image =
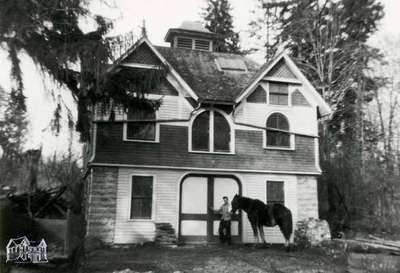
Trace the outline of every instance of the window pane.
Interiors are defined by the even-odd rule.
[[[193,123],[192,128],[192,150],[199,151],[209,151],[209,128],[210,112],[206,111],[197,116]]]
[[[269,83],[269,102],[270,104],[281,105],[288,105],[288,84],[280,83]]]
[[[127,118],[128,116],[128,121],[131,120],[154,120],[156,119],[156,115],[154,110],[152,111],[145,111],[140,109],[134,108],[130,107],[132,108],[128,108],[128,113]]]
[[[127,139],[136,140],[144,140],[153,141],[155,140],[155,136],[156,126],[155,122],[128,122],[127,125]]]
[[[272,128],[283,130],[289,130],[289,125],[286,117],[283,115],[279,113],[273,113],[268,119],[267,123],[267,127]]]
[[[149,176],[133,176],[132,179],[132,196],[137,197],[137,196],[146,197],[151,197],[152,195],[152,185],[153,177]]]
[[[282,83],[271,83],[270,81],[269,86],[269,91],[270,93],[281,94],[288,94],[288,84]]]
[[[269,130],[267,132],[267,146],[287,147],[290,147],[290,135],[287,133],[280,132]]]
[[[224,116],[217,112],[214,112],[214,151],[217,152],[230,152],[230,139],[231,141],[230,132],[230,126],[228,122],[225,118]]]
[[[131,219],[151,219],[152,204],[153,182],[153,177],[149,176],[132,176],[132,188],[131,197],[132,195],[131,204]]]
[[[267,181],[267,204],[274,204],[278,203],[283,205],[284,203],[284,182],[280,181]]]

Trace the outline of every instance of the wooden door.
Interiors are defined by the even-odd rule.
[[[212,212],[207,208],[211,207],[218,209],[223,203],[222,197],[227,195],[231,202],[235,194],[241,193],[241,189],[239,180],[233,176],[201,175],[193,174],[185,177],[181,182],[180,201],[179,230],[179,239],[184,242],[213,242],[218,240],[218,229],[221,216]],[[232,223],[231,232],[233,241],[240,241],[241,231],[241,218],[239,214],[232,217]]]

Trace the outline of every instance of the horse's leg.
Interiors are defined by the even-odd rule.
[[[266,244],[266,240],[265,239],[263,226],[260,224],[259,223],[258,227],[260,234],[261,239],[264,245]]]
[[[256,244],[260,243],[259,242],[258,232],[257,225],[256,223],[251,223],[251,227],[252,225],[254,239]]]

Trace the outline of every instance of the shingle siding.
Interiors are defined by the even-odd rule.
[[[90,236],[96,237],[107,243],[112,243],[114,238],[115,221],[116,213],[116,198],[118,179],[118,168],[112,167],[94,167],[92,171],[92,178],[89,185],[87,218],[87,235]]]
[[[303,95],[299,90],[296,90],[292,93],[291,97],[292,101],[292,105],[297,106],[297,105],[304,106],[311,106],[304,96]]]
[[[160,65],[162,64],[158,57],[154,54],[147,44],[144,43],[138,47],[135,51],[124,60],[124,63],[136,63],[145,64],[156,65]]]
[[[279,77],[288,78],[297,79],[297,78],[292,72],[284,60],[280,60],[268,73],[267,76],[275,77]]]
[[[127,142],[122,140],[123,123],[98,123],[97,136],[96,154],[94,162],[102,163],[161,166],[206,168],[227,169],[287,171],[296,172],[318,172],[315,166],[314,138],[310,137],[298,136],[295,137],[295,150],[275,150],[263,149],[263,135],[262,131],[235,130],[236,154],[188,153],[188,128],[184,126],[160,125],[160,143],[151,143]]]

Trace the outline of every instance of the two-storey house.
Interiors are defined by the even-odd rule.
[[[154,240],[157,234],[157,223],[170,223],[176,238],[184,242],[217,240],[219,216],[214,214],[207,208],[220,206],[225,195],[232,199],[236,193],[270,203],[281,202],[292,211],[294,222],[310,217],[318,217],[317,178],[321,172],[318,155],[318,118],[329,115],[330,108],[290,58],[284,52],[262,66],[241,55],[216,52],[212,46],[217,36],[195,23],[186,22],[179,28],[170,29],[164,40],[170,43],[170,47],[154,46],[147,38],[143,38],[132,47],[116,65],[121,69],[140,68],[148,72],[161,66],[168,67],[165,77],[157,89],[148,94],[149,99],[162,99],[162,103],[158,110],[144,114],[134,108],[116,117],[113,123],[98,116],[94,118],[91,155],[89,160],[87,226],[87,236],[96,236],[108,243],[119,244],[134,243]],[[236,241],[253,242],[252,230],[245,215],[235,216],[232,222],[232,234]],[[267,242],[276,243],[283,242],[283,237],[277,228],[265,228]]]

